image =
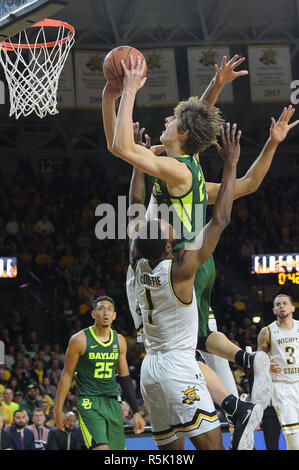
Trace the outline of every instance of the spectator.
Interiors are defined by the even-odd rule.
[[[56,374],[59,380],[62,370],[60,367],[60,363],[58,359],[56,358],[54,358],[50,360],[50,367],[47,371],[46,374],[49,378],[53,372],[56,373]]]
[[[66,415],[66,431],[62,431],[56,427],[50,430],[48,437],[47,450],[82,450],[84,443],[83,437],[80,428],[76,427],[77,419],[76,414],[70,410]]]
[[[35,444],[35,448],[38,450],[46,450],[46,445],[48,440],[49,428],[45,425],[46,417],[43,410],[40,408],[36,408],[33,412],[32,419],[33,424],[26,427],[29,429],[31,429],[34,434]]]
[[[233,306],[238,313],[244,312],[246,308],[246,304],[245,303],[241,298],[240,294],[236,294],[235,296],[235,300],[233,304]]]
[[[9,408],[10,411],[13,418],[14,411],[15,412],[18,408],[19,410],[19,404],[13,401],[14,393],[13,395],[13,390],[9,388],[6,388],[4,392],[4,399],[2,403],[4,405]],[[10,426],[12,423],[12,418],[11,421],[9,423]]]
[[[2,415],[0,413],[0,450],[13,450],[13,443],[10,432],[9,431],[4,429],[4,420]]]
[[[12,213],[11,217],[9,221],[6,225],[6,231],[8,235],[10,235],[15,236],[19,234],[20,230],[19,224],[17,221],[16,212]]]
[[[56,386],[50,383],[50,378],[46,376],[45,376],[43,380],[43,382],[40,386],[40,388],[42,395],[46,395],[50,396],[54,401],[56,397],[56,395],[57,390]]]
[[[4,403],[3,398],[4,400],[4,395],[2,394],[0,394],[0,414],[2,415],[4,422],[4,427],[6,428],[12,423],[13,419],[13,415],[10,410]]]
[[[8,347],[7,352],[5,355],[5,364],[6,368],[12,371],[13,366],[15,362],[14,353],[15,355],[15,345],[11,344]]]
[[[13,446],[15,450],[35,450],[34,435],[32,431],[26,427],[28,416],[25,410],[20,409],[15,411],[13,418],[13,423],[8,429],[13,442]]]
[[[54,226],[50,220],[48,218],[47,214],[44,214],[42,218],[39,220],[37,222],[34,226],[33,230],[35,233],[47,235],[51,234],[55,232]]]
[[[134,424],[132,419],[131,418],[131,410],[129,404],[125,401],[123,401],[122,404],[122,411],[123,421],[124,425],[131,426],[135,425]]]
[[[20,405],[20,409],[22,410],[26,410],[29,416],[30,421],[32,419],[32,415],[35,408],[40,407],[40,402],[36,398],[39,393],[40,393],[38,385],[34,384],[30,384],[27,388],[27,392],[24,399],[21,401]]]

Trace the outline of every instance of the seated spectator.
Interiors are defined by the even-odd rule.
[[[0,413],[2,416],[4,423],[4,428],[8,428],[11,423],[12,423],[13,419],[13,415],[10,410],[4,403],[4,395],[2,394],[0,394]]]
[[[56,427],[53,429],[51,429],[48,435],[48,441],[46,449],[49,450],[81,450],[84,446],[84,442],[82,434],[80,428],[76,427],[77,419],[76,414],[70,410],[66,415],[66,422],[65,426],[67,430],[66,431],[62,431]]]
[[[28,426],[27,427],[27,428],[32,430],[34,434],[35,444],[35,448],[38,450],[46,450],[46,446],[48,439],[49,430],[50,430],[45,424],[46,418],[44,413],[42,409],[41,408],[37,408],[33,411],[32,420],[33,424]]]
[[[15,345],[11,344],[10,344],[7,349],[7,351],[5,355],[5,364],[6,368],[12,371],[13,365],[15,364],[15,360],[14,356],[15,352]]]
[[[50,383],[50,378],[46,376],[45,376],[41,385],[40,386],[40,390],[42,395],[47,395],[53,399],[54,401],[56,397],[57,388],[56,386]]]
[[[6,231],[8,235],[15,236],[19,234],[20,230],[19,224],[17,220],[16,214],[15,212],[11,215],[10,219],[6,225]]]
[[[46,376],[50,378],[50,377],[53,372],[57,374],[59,380],[62,370],[60,367],[60,363],[58,359],[56,358],[54,358],[50,360],[50,367],[47,369]]]
[[[9,432],[12,439],[13,443],[14,450],[35,450],[34,434],[31,430],[26,427],[27,425],[28,416],[25,410],[20,409],[15,411],[13,418],[13,424],[8,428],[8,432]]]
[[[14,449],[11,435],[9,431],[4,429],[4,421],[3,417],[0,412],[0,450],[12,450]]]
[[[31,422],[33,412],[35,408],[40,407],[40,401],[36,399],[40,392],[39,388],[37,384],[30,384],[27,388],[27,390],[25,396],[21,402],[20,403],[20,409],[22,410],[26,410],[28,414],[30,420]]]
[[[235,296],[235,300],[233,304],[233,306],[237,312],[244,312],[246,308],[246,304],[245,303],[241,298],[240,294],[236,294]]]
[[[130,426],[134,425],[132,418],[132,414],[131,409],[129,405],[126,401],[123,401],[122,404],[122,413],[123,421],[124,425]]]
[[[49,219],[47,215],[48,214],[44,214],[42,218],[35,223],[33,230],[34,232],[40,234],[44,234],[48,235],[54,233],[55,231],[54,225],[52,223]]]
[[[75,260],[75,258],[72,252],[70,245],[68,245],[65,249],[65,251],[59,262],[60,266],[64,268],[64,267],[69,268],[74,264]]]
[[[45,372],[44,367],[44,363],[40,360],[36,360],[33,365],[33,369],[36,377],[37,377],[38,380],[37,381],[40,386],[43,382]]]
[[[9,423],[9,425],[11,425],[13,420],[13,415],[16,410],[19,409],[19,404],[13,401],[14,393],[13,395],[13,390],[9,388],[6,388],[3,395],[4,396],[4,400],[0,404],[2,404],[9,408],[9,409],[11,413],[11,419]]]

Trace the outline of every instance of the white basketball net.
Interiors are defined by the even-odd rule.
[[[57,93],[59,78],[69,52],[74,42],[74,34],[62,24],[58,26],[58,35],[56,40],[47,43],[45,29],[43,26],[39,28],[36,27],[31,29],[36,31],[36,36],[33,43],[29,41],[26,30],[19,33],[17,42],[13,42],[9,39],[4,42],[0,43],[0,62],[4,69],[9,88],[10,100],[10,112],[9,116],[13,116],[17,119],[22,115],[26,117],[34,112],[41,118],[49,114],[53,115],[58,113],[57,106]]]

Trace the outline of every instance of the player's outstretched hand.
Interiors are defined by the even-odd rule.
[[[136,144],[140,145],[149,149],[151,148],[151,139],[149,135],[147,134],[144,135],[145,139],[145,143],[143,140],[143,136],[145,129],[146,128],[141,128],[140,130],[140,126],[139,122],[137,122],[133,123],[134,140]]]
[[[243,57],[239,59],[237,53],[234,57],[227,62],[227,56],[223,56],[220,68],[217,64],[214,65],[216,72],[215,78],[216,84],[220,85],[224,85],[231,82],[237,78],[248,74],[248,71],[246,70],[235,71],[236,67],[238,67],[246,59]]]
[[[136,64],[134,64],[134,59],[132,55],[130,55],[130,70],[126,66],[124,60],[121,60],[121,64],[124,72],[123,85],[123,90],[132,90],[136,91],[140,89],[144,85],[146,81],[146,77],[144,75],[146,64],[145,60],[142,60],[140,56],[138,55]]]
[[[151,143],[151,137],[147,134],[144,134],[145,127],[140,129],[139,121],[132,124],[134,125],[133,126],[134,140],[136,144],[141,145],[149,149],[157,156],[165,152],[165,146],[160,144],[161,145],[156,145],[152,146]],[[143,133],[145,139],[145,143],[143,139],[143,138]]]
[[[115,101],[121,96],[122,92],[122,91],[117,88],[113,87],[109,81],[107,81],[106,84],[103,89],[102,93],[102,97],[103,99],[107,98],[112,100]]]
[[[64,414],[62,410],[59,410],[55,408],[54,411],[54,420],[56,424],[56,425],[61,431],[65,431],[66,430],[65,426],[65,423],[67,419],[65,414]]]
[[[221,147],[218,142],[214,142],[214,146],[216,147],[218,153],[221,157],[226,163],[237,164],[240,154],[240,145],[241,129],[236,133],[237,129],[237,125],[234,123],[231,129],[230,123],[226,122],[225,129],[222,126],[221,131],[221,139],[222,143]]]
[[[292,105],[288,105],[290,106],[284,108],[277,122],[272,116],[271,119],[270,138],[273,143],[278,144],[282,142],[286,137],[290,129],[291,129],[299,124],[299,120],[294,121],[293,123],[289,124],[289,122],[295,111],[295,107],[294,109]]]
[[[138,412],[133,415],[134,429],[134,433],[136,434],[140,434],[144,432],[144,428],[146,424],[146,423],[144,419],[139,412]]]

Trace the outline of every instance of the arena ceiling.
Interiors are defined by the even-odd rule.
[[[299,74],[298,56],[299,52],[299,0],[77,0],[71,0],[68,5],[52,17],[71,23],[76,28],[76,41],[73,49],[92,49],[109,50],[118,45],[129,44],[138,48],[171,47],[176,48],[195,45],[230,45],[232,53],[246,54],[246,46],[253,44],[290,44],[294,78]],[[7,111],[0,107],[0,145],[7,153],[10,149],[28,147],[34,137],[36,149],[50,149],[53,142],[61,142],[61,148],[74,153],[74,141],[80,140],[92,151],[100,151],[102,144],[99,140],[98,116],[93,112],[69,112],[61,113],[55,118],[40,120],[33,117],[17,122],[7,116]],[[262,135],[256,140],[264,141],[264,131],[258,121],[259,117],[264,124],[265,108],[247,102],[245,114],[243,104],[226,109],[227,119],[231,119],[230,114],[248,130],[252,124],[255,133],[261,131]],[[281,105],[267,105],[266,116],[272,115],[279,116]]]
[[[293,54],[297,52],[299,45],[299,0],[165,0],[83,0],[72,0],[70,4],[58,13],[55,17],[70,22],[77,30],[77,36],[76,47],[96,47],[109,48],[116,45],[127,43],[140,47],[194,45],[238,44],[243,43],[249,44],[278,42],[293,44]]]

